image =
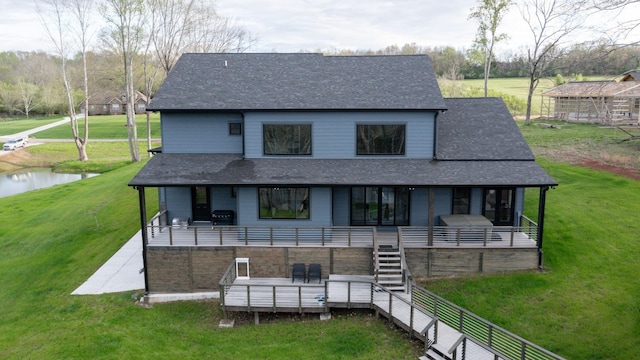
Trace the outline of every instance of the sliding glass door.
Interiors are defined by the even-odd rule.
[[[409,192],[408,188],[400,187],[353,187],[351,190],[351,225],[386,226],[399,226],[409,225]]]

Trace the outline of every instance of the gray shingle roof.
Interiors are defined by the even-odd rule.
[[[169,154],[163,153],[153,157],[130,182],[129,186],[182,186],[205,185],[266,186],[280,185],[313,186],[517,186],[532,187],[558,184],[534,161],[431,161],[420,159],[304,159],[278,158],[244,159],[238,154]]]
[[[534,160],[534,156],[503,101],[499,98],[446,98],[448,110],[437,118],[437,140],[436,159],[443,160]]]
[[[156,111],[179,110],[352,110],[368,109],[421,110],[438,110],[446,107],[435,78],[430,59],[425,55],[397,56],[324,56],[320,54],[260,54],[256,53],[226,54],[185,54],[180,58],[152,101],[148,109]]]

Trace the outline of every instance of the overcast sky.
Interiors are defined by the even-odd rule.
[[[414,43],[424,46],[438,46],[451,45],[458,49],[468,48],[472,43],[477,27],[476,23],[467,19],[471,8],[477,5],[477,0],[217,0],[217,10],[223,15],[234,18],[257,38],[259,42],[249,51],[256,52],[290,52],[335,49],[367,49],[376,50],[395,44],[400,46],[406,43]],[[53,50],[40,23],[33,0],[0,0],[0,51],[16,51]],[[518,52],[526,44],[531,43],[531,33],[527,29],[517,8],[513,7],[501,26],[501,31],[509,33],[510,39],[502,43],[499,49],[501,53]],[[626,13],[640,14],[637,10]]]

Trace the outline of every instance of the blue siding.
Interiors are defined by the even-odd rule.
[[[350,226],[350,189],[347,187],[342,187],[340,188],[333,188],[333,226]]]
[[[308,220],[283,220],[259,219],[258,214],[258,192],[256,187],[240,187],[237,192],[238,202],[238,214],[237,225],[248,226],[331,226],[331,188],[310,188],[310,195],[309,199],[310,213],[311,218]]]
[[[232,187],[224,186],[226,187],[213,187],[210,189],[211,193],[211,204],[212,210],[232,210],[237,214],[237,204],[236,197],[232,197]]]
[[[417,188],[410,192],[410,226],[427,226],[429,223],[428,219],[429,195],[429,188]]]
[[[183,114],[163,113],[161,122],[162,132],[162,142],[163,152],[168,153],[242,153],[242,136],[238,135],[229,135],[228,122],[243,122],[242,114],[225,113],[221,114],[214,113],[202,114]]]
[[[166,189],[166,204],[168,211],[168,220],[171,224],[171,220],[175,217],[187,217],[192,219],[191,194],[191,189],[188,187],[170,187]]]
[[[292,112],[280,112],[258,113],[245,113],[245,157],[250,158],[256,158],[263,157],[262,126],[265,123],[285,124],[290,123],[312,125],[312,158],[351,158],[356,157],[356,124],[384,124],[401,123],[406,124],[406,145],[405,149],[407,158],[433,158],[434,113],[430,112]]]
[[[451,215],[451,206],[452,188],[434,188],[434,215],[435,225],[440,225],[440,216],[445,215]]]

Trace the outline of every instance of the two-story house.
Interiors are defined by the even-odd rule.
[[[216,288],[225,270],[237,257],[251,259],[251,276],[289,277],[293,262],[318,262],[323,264],[323,277],[332,273],[374,273],[377,247],[385,241],[406,251],[406,265],[415,276],[530,268],[542,266],[542,235],[546,190],[558,184],[538,165],[501,98],[443,99],[428,56],[324,56],[320,54],[186,54],[181,57],[148,108],[161,113],[162,148],[129,183],[139,191],[143,236],[147,292],[203,291]],[[161,213],[148,222],[145,189],[158,189]],[[533,215],[525,217],[525,193],[535,197]]]

